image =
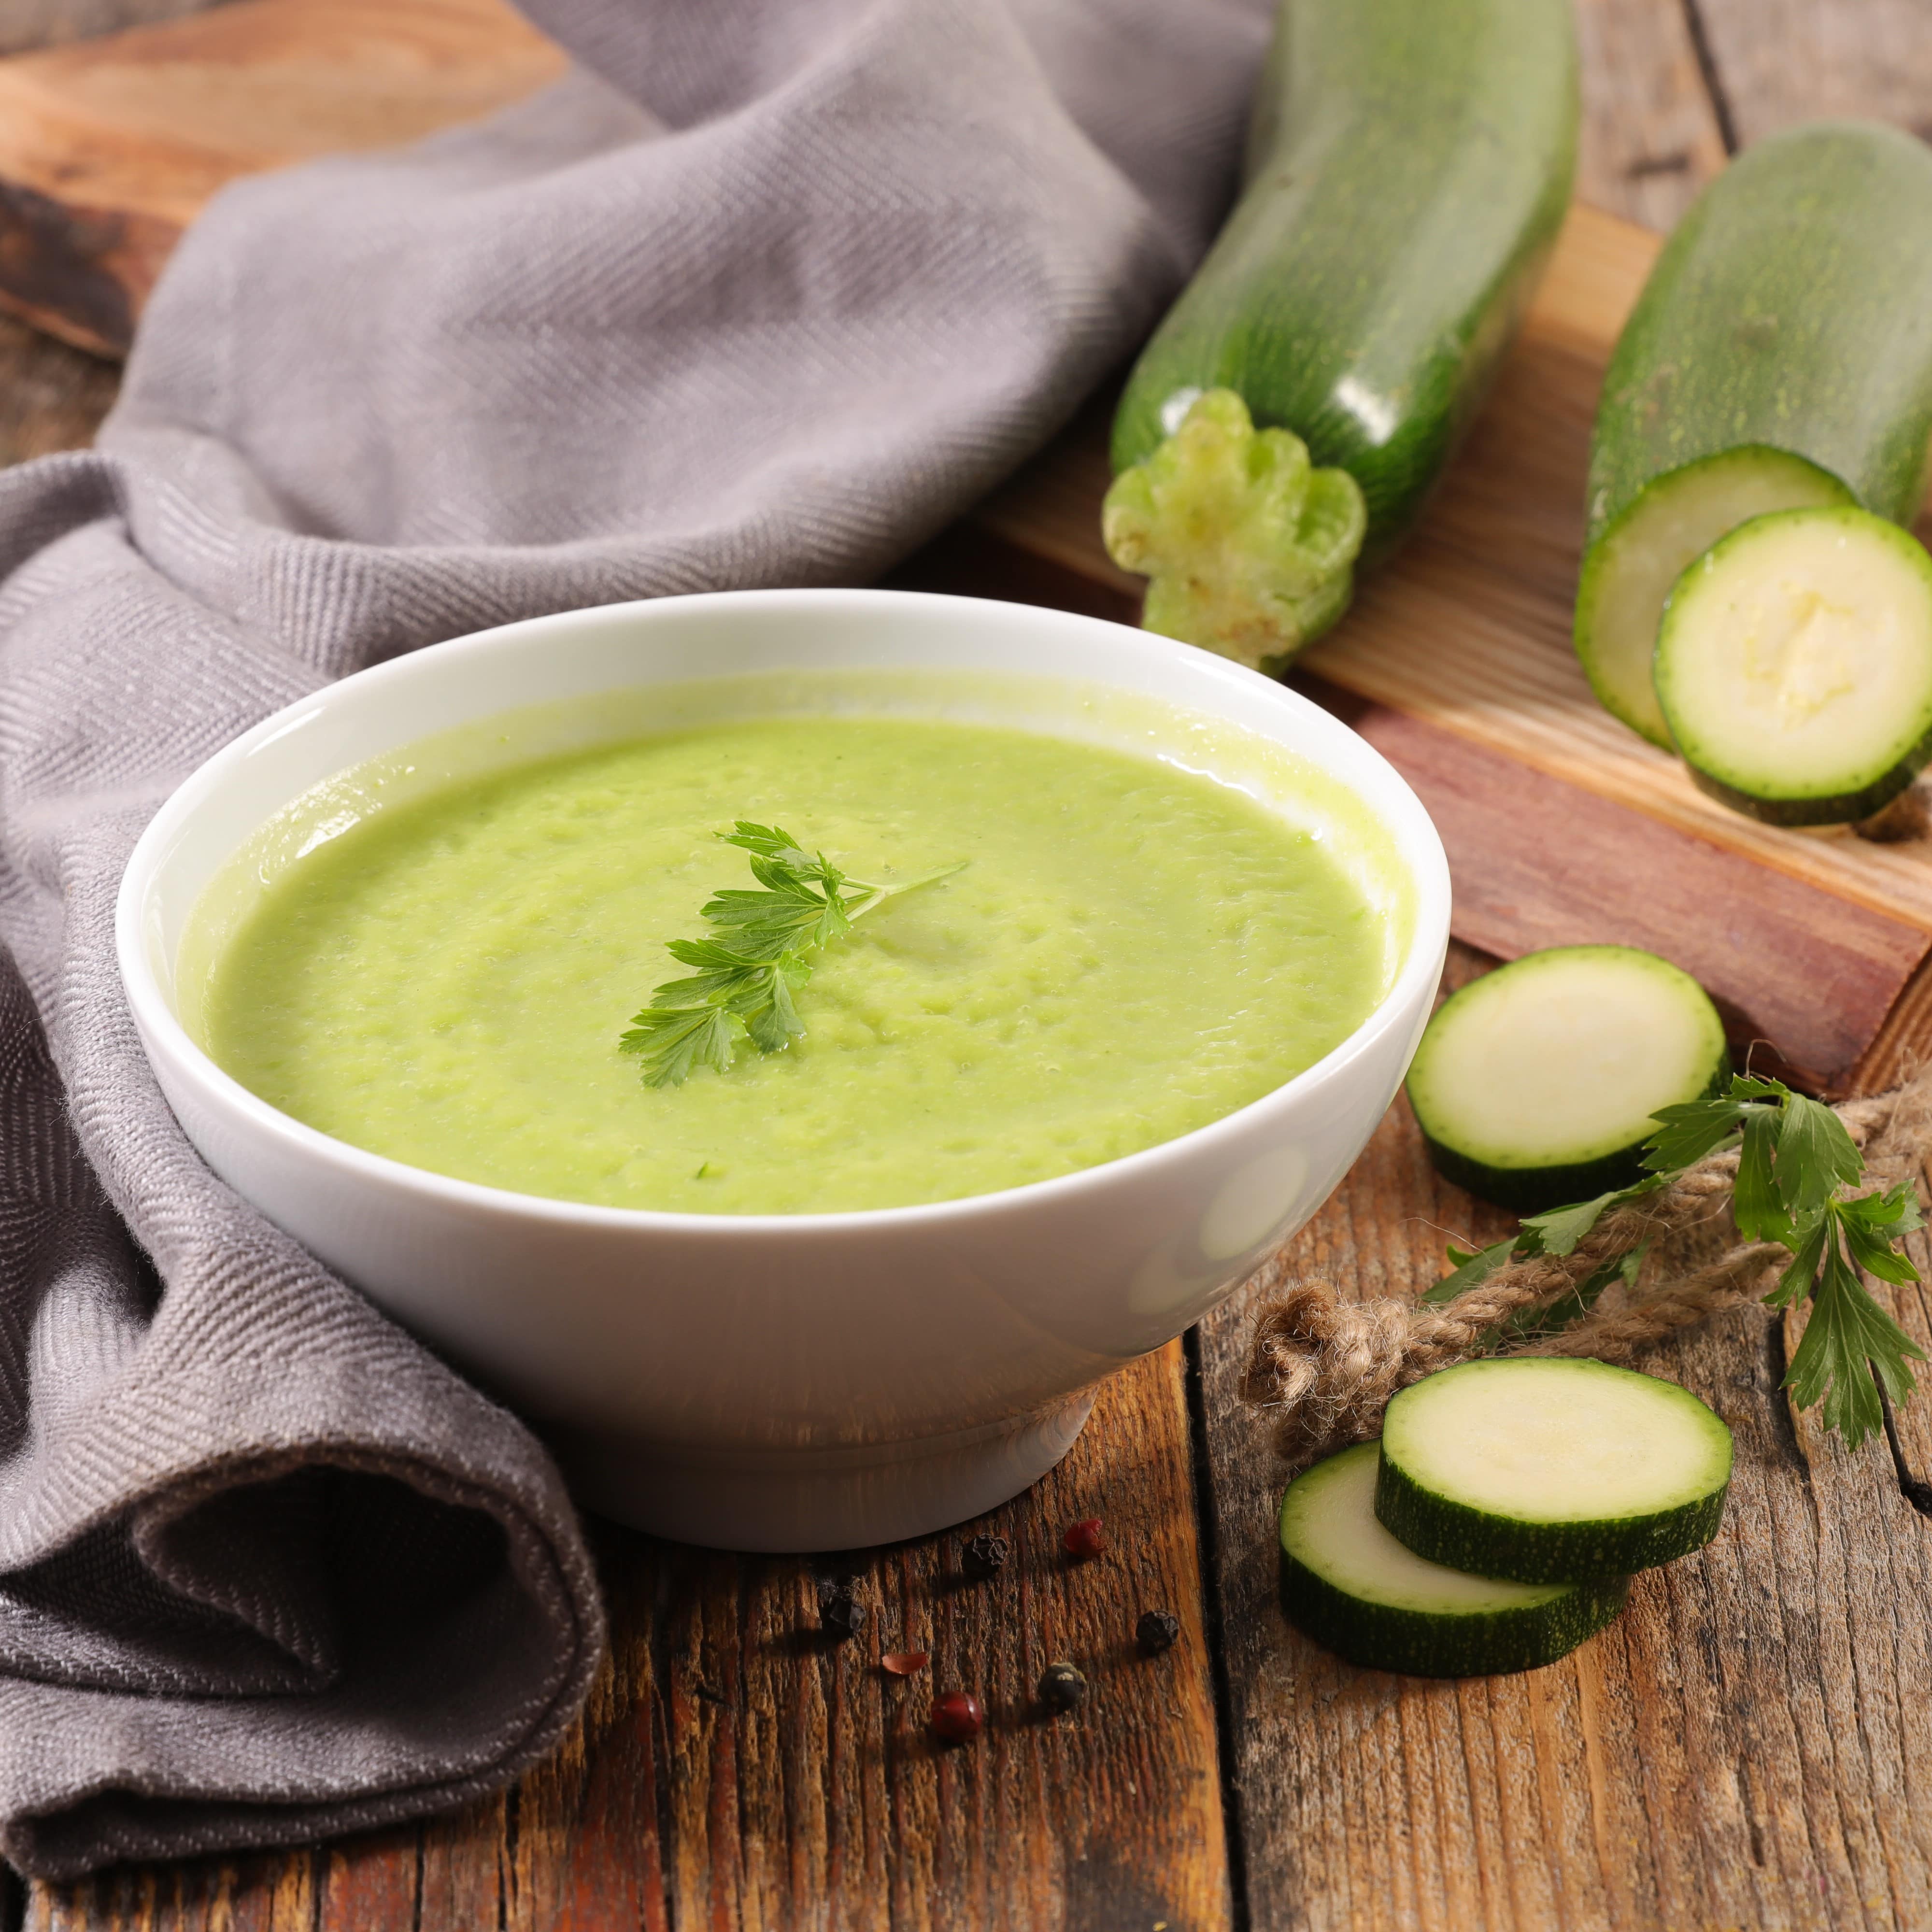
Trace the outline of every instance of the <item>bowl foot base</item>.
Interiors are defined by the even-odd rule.
[[[701,1546],[741,1551],[799,1552],[870,1547],[928,1533],[970,1519],[1016,1496],[1060,1462],[1078,1435],[1096,1398],[1090,1389],[1039,1410],[946,1436],[878,1444],[823,1449],[694,1451],[641,1438],[551,1428],[544,1431],[579,1502],[589,1510],[656,1535]]]

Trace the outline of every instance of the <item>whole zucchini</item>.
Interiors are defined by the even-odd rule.
[[[1932,437],[1932,150],[1910,135],[1877,124],[1842,122],[1806,124],[1759,142],[1732,163],[1706,190],[1670,237],[1622,334],[1607,372],[1592,440],[1588,486],[1586,547],[1576,615],[1575,648],[1600,702],[1625,722],[1666,748],[1672,741],[1652,682],[1652,656],[1664,599],[1684,568],[1732,529],[1758,514],[1852,503],[1908,525],[1924,500]]]
[[[1283,0],[1252,122],[1244,190],[1213,250],[1138,360],[1116,415],[1105,534],[1118,561],[1156,578],[1149,625],[1252,662],[1287,656],[1340,615],[1347,601],[1355,534],[1366,566],[1397,544],[1483,396],[1532,294],[1568,206],[1576,153],[1577,62],[1568,0]],[[1220,418],[1192,450],[1172,440],[1198,402]],[[1309,461],[1352,477],[1366,517],[1349,514],[1352,494]],[[1252,515],[1238,513],[1244,490],[1267,499]]]

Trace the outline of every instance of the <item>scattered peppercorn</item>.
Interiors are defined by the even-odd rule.
[[[1136,1626],[1136,1639],[1141,1651],[1150,1656],[1162,1653],[1171,1648],[1178,1640],[1180,1628],[1178,1618],[1164,1611],[1150,1609],[1142,1614]]]
[[[1063,1540],[1064,1550],[1077,1558],[1085,1559],[1100,1556],[1108,1548],[1101,1518],[1096,1517],[1078,1521],[1066,1531]]]
[[[948,1742],[962,1743],[976,1737],[983,1726],[984,1712],[978,1700],[969,1694],[956,1691],[942,1694],[934,1701],[930,1720],[932,1729],[940,1738]]]
[[[866,1607],[848,1590],[838,1590],[821,1594],[819,1612],[820,1629],[842,1640],[855,1636],[862,1628],[866,1619]]]
[[[1009,1538],[981,1532],[962,1544],[962,1555],[968,1570],[982,1577],[990,1577],[1001,1570],[1010,1559],[1012,1547]]]
[[[1039,1681],[1038,1694],[1041,1702],[1052,1710],[1069,1712],[1076,1708],[1086,1697],[1088,1685],[1082,1673],[1070,1662],[1057,1661],[1048,1664]]]

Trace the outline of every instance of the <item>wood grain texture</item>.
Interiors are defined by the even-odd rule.
[[[212,193],[237,176],[328,153],[392,146],[496,110],[561,74],[565,57],[500,0],[232,0],[232,4],[152,26],[0,60],[0,302],[55,334],[103,354],[124,352],[142,302],[181,232]]]
[[[1012,1562],[990,1582],[962,1576],[957,1532],[856,1556],[873,1614],[857,1641],[830,1643],[818,1633],[812,1567],[802,1559],[731,1558],[601,1527],[598,1535],[614,1651],[580,1727],[554,1758],[502,1798],[425,1826],[292,1854],[113,1873],[76,1888],[38,1888],[26,1919],[33,1932],[256,1932],[322,1925],[348,1932],[497,1928],[550,1932],[706,1927],[718,1932],[1216,1932],[1232,1924],[1232,1904],[1202,1588],[1182,1348],[1177,1342],[1112,1379],[1069,1459],[1027,1496],[975,1525],[1014,1538]],[[925,1722],[934,1688],[972,1689],[987,1708],[988,1730],[973,1745],[940,1747]],[[1093,1688],[1078,1713],[1049,1717],[1033,1694],[1046,1662],[1072,1660]],[[1164,1658],[1141,1657],[1132,1632],[1142,1608],[1168,1608],[1184,1624],[1180,1643]],[[1076,1564],[1058,1546],[1065,1525],[1097,1514],[1112,1538],[1106,1556]],[[878,1667],[884,1651],[928,1649],[932,1667],[904,1681]]]
[[[1690,0],[1741,146],[1802,119],[1850,115],[1889,121],[1924,136],[1932,134],[1932,57],[1928,52],[1928,15],[1921,0]]]
[[[1723,130],[1704,80],[1682,0],[1575,0],[1575,14],[1585,86],[1576,191],[1578,200],[1661,232],[1669,230],[1726,158]]]
[[[1708,1550],[1636,1580],[1626,1616],[1569,1659],[1522,1676],[1439,1684],[1349,1668],[1293,1631],[1279,1612],[1270,1522],[1282,1481],[1260,1428],[1234,1394],[1254,1310],[1230,1306],[1206,1324],[1202,1349],[1247,1893],[1256,1932],[1297,1928],[1486,1928],[1919,1927],[1932,1923],[1932,1526],[1902,1497],[1882,1442],[1850,1456],[1791,1417],[1779,1390],[1784,1345],[1762,1312],[1749,1310],[1654,1354],[1648,1366],[1696,1390],[1737,1432],[1738,1467],[1726,1528]],[[1444,1233],[1477,1242],[1498,1238],[1512,1222],[1435,1178],[1411,1118],[1399,1104],[1350,1176],[1296,1244],[1300,1269],[1358,1297],[1415,1291],[1442,1274]],[[1486,962],[1459,947],[1448,981],[1462,984]]]
[[[6,0],[0,7],[0,56],[80,39],[103,36],[134,27],[175,19],[218,3],[219,0]]]

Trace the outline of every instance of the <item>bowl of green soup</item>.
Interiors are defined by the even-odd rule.
[[[133,854],[118,899],[118,959],[139,1034],[174,1112],[210,1166],[272,1220],[534,1424],[589,1506],[657,1533],[723,1547],[796,1550],[871,1545],[964,1520],[1017,1493],[1066,1453],[1108,1372],[1193,1323],[1306,1221],[1351,1165],[1396,1090],[1429,1012],[1446,944],[1450,888],[1440,841],[1415,796],[1367,744],[1304,698],[1230,662],[1144,632],[1036,608],[869,590],[701,594],[558,614],[424,649],[334,684],[262,722],[195,772],[160,810]]]

